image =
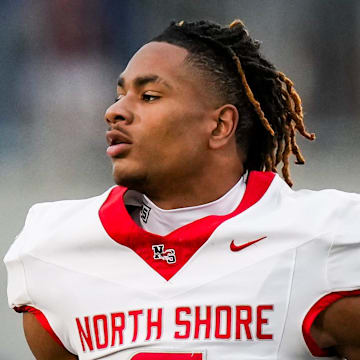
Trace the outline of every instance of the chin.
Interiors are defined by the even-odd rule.
[[[131,171],[129,167],[125,169],[119,166],[119,167],[114,164],[113,169],[113,176],[114,182],[118,185],[126,187],[129,189],[138,191],[143,192],[146,187],[147,179],[144,173],[139,171]]]

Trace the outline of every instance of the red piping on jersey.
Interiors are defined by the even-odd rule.
[[[15,307],[14,310],[19,313],[28,312],[33,314],[36,318],[40,324],[51,336],[58,344],[65,348],[65,347],[61,341],[57,336],[51,327],[48,321],[43,313],[39,310],[33,307],[29,306],[23,306],[19,307]]]
[[[333,303],[345,297],[352,296],[360,295],[360,290],[354,290],[352,291],[341,291],[328,294],[323,297],[314,304],[309,311],[305,317],[302,326],[302,330],[304,339],[312,355],[318,357],[328,357],[333,355],[329,349],[323,349],[318,346],[315,341],[310,334],[310,330],[312,325],[319,314]]]
[[[169,353],[141,353],[135,354],[132,358],[131,356],[131,360],[184,360],[202,360],[203,358],[203,353],[171,353],[167,352]]]
[[[225,221],[237,215],[246,210],[260,200],[268,189],[274,178],[275,174],[271,172],[264,172],[252,171],[249,175],[249,177],[244,195],[239,205],[232,213],[221,216],[210,215],[183,226],[164,236],[157,235],[146,231],[136,224],[127,211],[123,199],[125,193],[127,188],[119,186],[113,189],[99,211],[99,217],[104,228],[110,237],[117,242],[135,251],[143,260],[163,277],[168,280],[178,272],[195,253],[208,239],[217,227]],[[174,249],[176,254],[176,263],[169,264],[163,260],[153,260],[154,254],[152,249],[152,245],[158,245],[163,243],[165,252],[168,249]]]

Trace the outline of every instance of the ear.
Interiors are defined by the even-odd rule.
[[[213,149],[217,149],[222,147],[228,144],[233,137],[238,123],[239,117],[238,110],[234,105],[230,104],[226,104],[215,110],[214,116],[214,127],[211,133],[209,140],[209,146]]]

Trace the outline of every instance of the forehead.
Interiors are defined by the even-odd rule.
[[[170,82],[175,82],[181,79],[191,78],[188,67],[185,66],[184,61],[189,52],[185,49],[171,44],[160,42],[150,42],[139,49],[129,62],[126,68],[120,76],[125,79],[126,82],[130,82],[137,77],[149,74],[154,74]]]

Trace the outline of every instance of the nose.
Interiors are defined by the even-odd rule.
[[[109,126],[114,125],[120,121],[125,122],[123,123],[129,124],[131,123],[133,119],[133,115],[130,111],[125,108],[124,104],[122,104],[122,100],[119,100],[111,105],[106,111],[104,116],[105,120],[105,121]]]

